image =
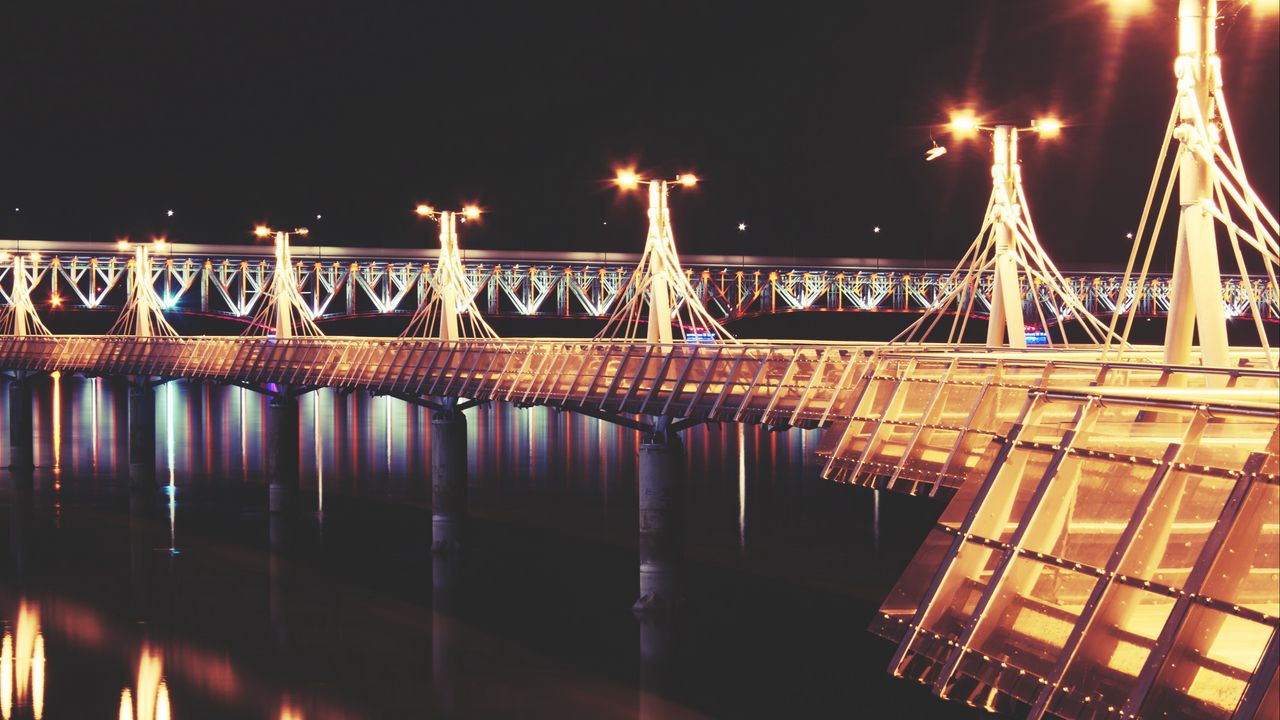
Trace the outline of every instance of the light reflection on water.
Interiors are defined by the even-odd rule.
[[[583,707],[560,699],[565,671],[549,671],[511,647],[514,629],[499,615],[471,617],[467,624],[435,611],[422,626],[408,619],[448,595],[465,596],[445,564],[432,564],[422,548],[430,544],[429,512],[402,534],[382,527],[384,516],[355,526],[347,517],[368,502],[380,507],[427,509],[430,503],[429,410],[385,397],[321,390],[301,398],[299,455],[303,490],[312,509],[304,528],[272,522],[269,545],[265,528],[265,396],[240,388],[175,382],[156,389],[156,474],[164,479],[157,495],[158,517],[154,534],[131,513],[123,521],[130,525],[126,615],[225,613],[239,624],[264,630],[284,666],[300,663],[292,644],[323,660],[320,630],[297,618],[318,612],[315,607],[357,607],[368,617],[342,617],[375,635],[427,639],[429,659],[445,641],[458,644],[440,657],[464,658],[458,668],[494,665],[497,656],[504,674],[528,675],[552,689],[521,696],[532,705],[582,715]],[[873,596],[865,572],[854,569],[871,546],[872,494],[815,481],[817,431],[769,432],[757,426],[701,425],[684,432],[688,497],[686,536],[692,561],[747,569],[755,575]],[[638,432],[576,414],[490,403],[466,411],[471,513],[479,521],[546,530],[633,549],[636,535]],[[200,717],[194,697],[234,697],[259,709],[236,717],[352,717],[316,695],[306,680],[269,681],[236,666],[247,656],[208,638],[194,644],[156,630],[139,633],[122,621],[120,603],[93,594],[70,601],[77,584],[57,576],[40,601],[63,643],[98,653],[118,645],[116,662],[128,669],[110,693],[111,715]],[[32,524],[43,505],[92,510],[128,493],[127,391],[110,379],[46,378],[36,389],[34,508],[15,499],[9,554],[27,564]],[[406,605],[400,596],[370,605],[343,599],[349,591],[332,584],[359,570],[361,559],[331,572],[324,563],[307,572],[335,573],[316,588],[298,588],[317,581],[283,560],[293,545],[341,553],[355,532],[362,538],[351,552],[373,564],[378,583],[427,583],[427,598]],[[586,566],[567,583],[569,596],[596,594],[599,612],[628,640],[638,640],[626,611],[634,597],[635,555],[609,566]],[[365,674],[397,677],[389,664],[412,666],[422,660],[386,650],[385,659],[368,653],[360,683],[392,683],[389,695],[412,694],[413,682],[364,679]],[[459,698],[447,702],[474,709],[494,700],[474,694],[467,700],[465,684],[478,682],[473,669],[426,676],[459,678]],[[494,580],[470,605],[495,596],[526,605],[527,594],[544,592],[546,587],[509,588]],[[581,673],[569,679],[614,702],[635,692]],[[9,595],[0,583],[0,621],[11,622],[22,595]],[[225,594],[233,605],[216,609],[190,602],[192,593]],[[243,544],[268,555],[258,570],[240,570]],[[391,630],[378,625],[390,604],[397,623]],[[238,504],[229,514],[218,509],[230,492]],[[82,509],[70,532],[88,533]],[[379,556],[410,558],[414,571]],[[627,717],[592,705],[590,715]],[[0,418],[7,417],[7,393],[0,393]],[[7,463],[8,442],[0,442],[0,466]],[[228,573],[229,590],[209,585]],[[495,565],[508,574],[526,562]],[[543,647],[525,636],[513,645]],[[875,582],[892,583],[896,570]],[[709,660],[728,666],[737,658]]]

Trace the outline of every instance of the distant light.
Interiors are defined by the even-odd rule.
[[[173,217],[175,213],[173,209],[170,209],[166,211],[166,216],[169,217]]]
[[[935,146],[926,152],[925,157],[926,161],[933,161],[947,153],[947,148],[942,146]]]
[[[881,230],[880,226],[876,226],[874,227],[873,228],[873,233],[878,234],[882,231]]]
[[[432,217],[436,214],[436,210],[431,206],[427,204],[418,204],[415,209],[415,213],[420,216],[427,217]]]
[[[161,236],[159,237],[153,237],[152,242],[154,249],[158,252],[162,252],[167,245],[167,241],[165,237]]]
[[[16,207],[14,209],[15,214],[16,212],[20,212],[20,208]]]
[[[737,225],[737,229],[740,231],[745,231],[747,228],[747,224],[743,222],[741,222]]]
[[[322,219],[322,215],[321,214],[317,214],[315,217],[316,220],[318,220]]]
[[[269,237],[272,233],[271,229],[264,225],[259,225],[254,228],[254,235],[261,238]]]
[[[0,251],[0,262],[8,261],[12,255],[7,251]]]
[[[699,182],[699,178],[695,175],[691,173],[685,173],[677,177],[677,181],[684,187],[690,187],[694,186]]]
[[[959,138],[971,137],[977,134],[979,127],[979,122],[973,110],[958,110],[951,113],[948,128]]]
[[[55,294],[51,296],[50,301],[51,306],[55,307],[59,307],[63,303],[62,299],[60,295]]]
[[[305,236],[309,235],[309,229],[305,227],[297,228],[292,233],[301,236]]]
[[[479,218],[482,212],[481,208],[475,205],[468,205],[463,208],[462,213],[465,219],[474,220]]]
[[[1152,4],[1151,0],[1104,0],[1111,14],[1121,20],[1126,20],[1129,18],[1149,14],[1152,9]]]
[[[617,170],[614,182],[621,190],[630,190],[634,189],[638,186],[641,179],[637,174],[633,168],[624,168]]]
[[[129,251],[130,244],[128,240],[124,238],[121,238],[116,240],[116,246],[119,251]]]
[[[1134,236],[1134,233],[1130,232],[1126,234],[1126,238],[1131,240]]]
[[[35,262],[39,262],[41,259],[41,254],[37,252],[33,252],[29,254],[29,259]]]
[[[1058,118],[1050,116],[1033,120],[1032,127],[1041,137],[1048,138],[1054,138],[1060,135],[1063,127],[1062,123]]]

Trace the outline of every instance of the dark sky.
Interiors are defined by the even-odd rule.
[[[1159,14],[1120,26],[1089,0],[958,0],[946,2],[477,2],[309,2],[5,3],[0,24],[0,235],[89,241],[161,231],[178,241],[244,243],[254,222],[312,225],[317,240],[332,245],[420,245],[435,241],[410,210],[420,200],[448,206],[476,199],[489,210],[483,224],[462,230],[464,247],[639,250],[644,238],[641,199],[620,200],[605,182],[618,162],[669,175],[691,168],[705,179],[696,192],[673,199],[678,243],[684,252],[956,258],[973,237],[990,187],[987,144],[954,145],[939,162],[923,162],[931,134],[953,104],[972,99],[990,120],[1020,123],[1053,108],[1073,124],[1061,140],[1023,143],[1024,173],[1041,239],[1062,262],[1122,262],[1125,232],[1135,226],[1173,95],[1174,1],[1154,0]],[[1220,35],[1233,114],[1254,185],[1274,210],[1280,184],[1280,75],[1276,20],[1226,1]]]

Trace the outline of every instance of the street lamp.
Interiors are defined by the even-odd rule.
[[[495,338],[496,334],[483,319],[474,304],[474,297],[467,283],[461,259],[456,226],[457,222],[476,221],[484,212],[477,204],[468,204],[458,210],[440,210],[429,204],[422,203],[414,208],[418,216],[435,221],[439,226],[440,254],[437,263],[434,289],[438,297],[423,303],[405,331],[405,336],[432,332],[433,322],[438,314],[439,324],[434,333],[436,338],[445,341],[460,340],[464,334],[459,315],[468,313],[470,336]]]
[[[313,335],[320,334],[310,317],[310,314],[298,289],[297,281],[294,275],[289,242],[290,235],[308,236],[309,230],[305,227],[298,227],[291,231],[277,230],[261,224],[254,228],[253,234],[259,238],[266,238],[274,235],[275,265],[271,288],[271,299],[275,312],[275,323],[276,337],[280,339],[289,339],[296,335],[299,328],[294,326],[300,324],[304,334]],[[294,317],[294,312],[298,312],[298,318]]]

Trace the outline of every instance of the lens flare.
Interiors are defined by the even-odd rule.
[[[641,179],[633,168],[622,168],[617,171],[614,181],[617,186],[623,190],[632,190],[638,187]]]

